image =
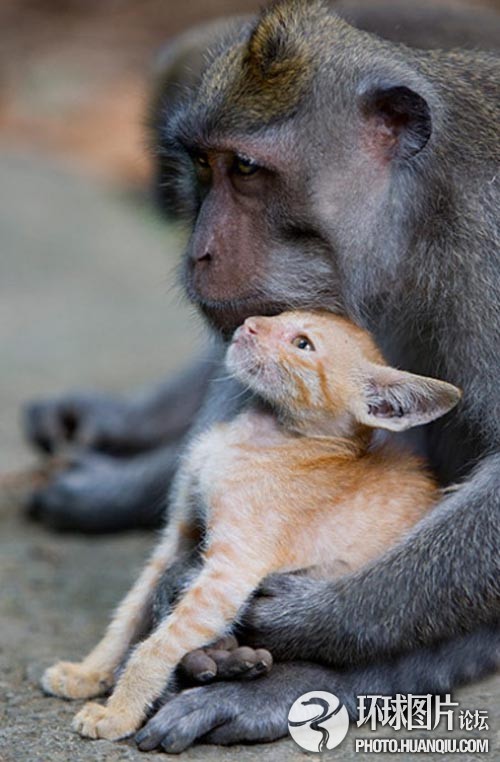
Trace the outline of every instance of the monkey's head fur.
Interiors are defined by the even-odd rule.
[[[292,5],[276,1],[264,13],[243,39],[215,59],[202,80],[197,100],[204,108],[208,103],[213,111],[214,127],[230,132],[240,123],[244,132],[290,115],[294,112],[312,82],[317,61],[307,35],[323,17],[323,7],[318,3],[296,2]]]
[[[226,366],[235,377],[274,407],[287,427],[308,435],[356,438],[367,428],[400,431],[429,422],[445,414],[458,403],[461,393],[456,387],[443,381],[416,375],[388,367],[370,335],[344,318],[323,312],[296,311],[270,317],[250,317],[238,328],[227,351]]]
[[[204,72],[172,106],[168,100],[154,115],[159,171],[159,196],[163,206],[188,222],[190,235],[181,273],[186,292],[218,331],[227,337],[250,315],[275,315],[287,309],[321,309],[344,314],[371,329],[383,330],[382,321],[387,318],[401,325],[402,295],[418,288],[419,301],[414,300],[404,320],[425,323],[429,306],[434,312],[438,297],[448,311],[452,293],[465,289],[458,264],[470,249],[493,253],[498,245],[497,217],[499,181],[491,181],[498,167],[499,149],[496,133],[500,109],[498,61],[492,54],[414,51],[351,27],[320,0],[276,0],[255,20],[245,21],[226,31],[208,54]],[[481,217],[481,230],[471,222]]]

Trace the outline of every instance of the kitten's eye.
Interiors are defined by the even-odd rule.
[[[307,337],[303,335],[299,335],[294,338],[291,342],[293,346],[297,347],[299,349],[306,351],[315,351],[315,348],[313,344]]]
[[[249,158],[240,156],[235,156],[233,164],[233,171],[237,174],[245,177],[253,175],[258,172],[260,168],[258,164],[253,160]]]

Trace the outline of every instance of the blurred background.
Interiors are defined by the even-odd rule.
[[[15,475],[36,461],[22,440],[18,416],[23,401],[76,387],[124,390],[155,380],[188,360],[203,336],[201,325],[175,287],[175,269],[182,247],[181,235],[158,218],[148,196],[150,167],[143,124],[154,52],[170,37],[196,23],[225,14],[253,10],[260,3],[249,0],[0,0],[0,618],[0,735],[0,761],[144,760],[131,744],[85,744],[69,730],[74,706],[41,696],[37,681],[42,669],[57,658],[78,658],[98,639],[110,611],[133,580],[153,539],[141,533],[101,538],[58,536],[26,521],[18,503],[18,482]],[[304,758],[288,741],[276,745],[245,750],[239,758],[274,761]],[[469,706],[498,708],[499,681],[494,680],[470,690]],[[234,760],[233,750],[203,748],[186,755],[192,759]],[[466,4],[500,8],[500,0],[471,0]]]
[[[158,220],[147,195],[150,173],[145,121],[149,82],[155,54],[169,37],[205,19],[256,8],[255,0],[189,0],[181,3],[168,0],[0,0],[0,474],[23,465],[31,459],[20,438],[17,413],[23,400],[73,387],[127,388],[158,377],[190,356],[198,330],[175,287],[175,267],[182,245],[175,232]]]

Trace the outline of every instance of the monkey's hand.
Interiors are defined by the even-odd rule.
[[[189,689],[169,699],[138,734],[135,739],[140,749],[146,751],[161,747],[169,753],[180,753],[198,740],[207,743],[224,745],[247,742],[267,742],[281,738],[288,733],[287,717],[292,704],[299,695],[311,690],[331,690],[335,683],[335,673],[317,665],[301,663],[277,664],[269,674],[254,682],[221,682]]]
[[[459,632],[473,632],[479,625],[498,621],[498,592],[500,535],[498,517],[500,513],[500,453],[484,460],[469,481],[446,497],[409,535],[378,559],[353,573],[332,581],[317,580],[295,575],[273,576],[264,581],[260,595],[253,599],[243,620],[249,631],[243,631],[242,641],[271,649],[274,659],[302,659],[345,667],[391,658],[419,647],[430,646],[451,638]]]
[[[75,452],[67,460],[67,467],[53,475],[49,483],[28,496],[27,512],[30,517],[54,529],[66,531],[73,530],[91,533],[113,531],[142,526],[158,526],[163,510],[163,505],[159,497],[166,494],[168,484],[177,462],[174,458],[174,448],[166,448],[130,458],[121,458],[89,451]]]
[[[61,661],[46,670],[42,677],[41,684],[43,689],[47,694],[70,699],[92,698],[106,693],[113,684],[113,674],[91,671],[79,663],[65,662]]]
[[[254,649],[247,646],[239,647],[237,640],[234,636],[228,636],[217,641],[208,647],[191,652],[184,657],[179,665],[181,674],[189,684],[204,684],[219,680],[230,680],[234,679],[249,680],[265,675],[271,670],[273,662],[272,656],[269,651],[262,649]]]
[[[204,356],[192,366],[168,382],[124,396],[92,392],[71,393],[57,397],[35,401],[25,407],[23,419],[25,435],[32,444],[44,452],[53,453],[70,444],[83,448],[105,452],[114,455],[130,455],[146,451],[182,437],[191,425],[204,397],[209,379],[222,356],[222,348],[213,348],[208,357]]]
[[[314,619],[318,608],[323,609],[322,599],[331,594],[332,583],[299,574],[275,574],[265,578],[256,595],[250,602],[243,615],[241,641],[270,650],[277,661],[309,658],[314,659],[321,650],[321,627]],[[333,628],[336,624],[335,617],[332,613],[331,624]],[[311,648],[307,648],[310,640]]]
[[[87,448],[115,453],[130,452],[138,436],[139,417],[133,404],[126,399],[100,393],[76,393],[52,399],[35,401],[26,406],[23,417],[24,432],[28,440],[39,449],[48,453],[55,453],[68,444],[76,444]]]

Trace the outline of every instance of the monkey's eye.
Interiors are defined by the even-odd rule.
[[[315,351],[315,348],[313,344],[306,336],[302,335],[297,335],[291,342],[291,344],[301,350],[308,351]]]
[[[210,165],[207,153],[201,152],[197,152],[193,157],[194,162],[197,167],[201,169],[209,169]]]
[[[233,170],[236,174],[247,177],[253,175],[258,172],[260,168],[258,164],[253,160],[249,158],[241,156],[235,156],[233,164]]]

